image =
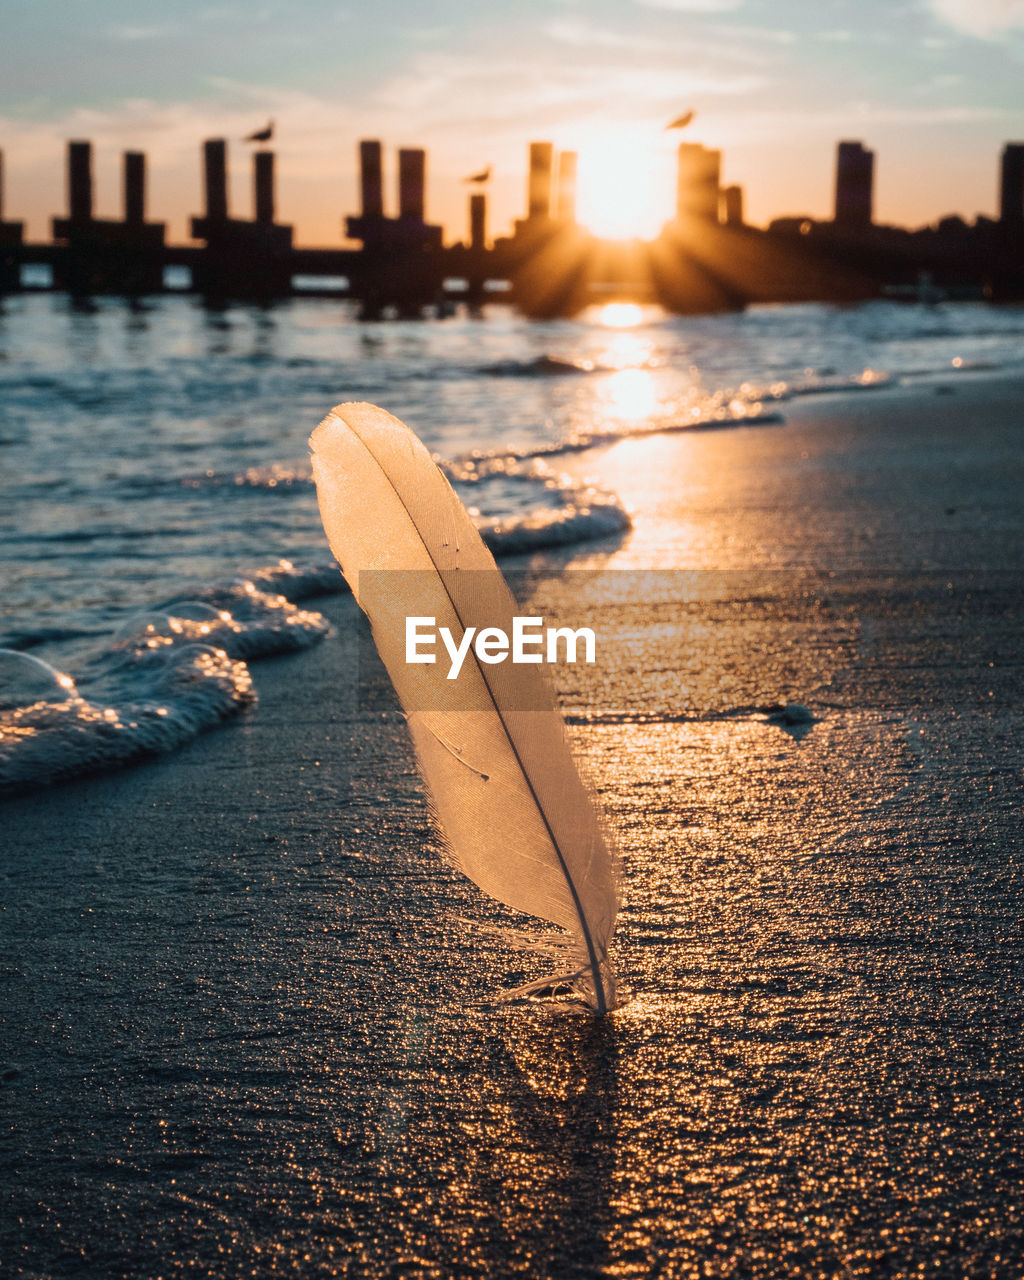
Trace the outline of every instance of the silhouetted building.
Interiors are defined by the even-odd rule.
[[[677,220],[684,221],[695,219],[717,223],[719,215],[719,200],[721,151],[707,149],[699,144],[684,143],[679,146],[677,165]]]
[[[742,226],[744,222],[743,187],[736,185],[730,185],[721,191],[720,221],[728,226]]]
[[[1001,158],[1000,183],[1000,221],[1004,227],[1016,231],[1024,231],[1024,142],[1007,142],[1004,147]]]
[[[874,153],[867,149],[858,141],[842,141],[838,144],[837,158],[834,221],[836,225],[851,228],[863,228],[872,224],[873,200]]]
[[[561,222],[576,222],[577,172],[577,153],[573,151],[561,151],[558,158],[558,177],[556,215]]]
[[[528,218],[549,218],[551,213],[552,191],[553,147],[550,142],[535,142],[530,144],[527,213]]]

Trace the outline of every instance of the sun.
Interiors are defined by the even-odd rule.
[[[670,215],[665,188],[664,161],[658,155],[652,138],[644,131],[621,130],[601,133],[579,147],[577,214],[579,222],[594,234],[607,239],[653,238]]]

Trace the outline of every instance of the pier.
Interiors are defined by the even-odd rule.
[[[505,300],[536,316],[571,314],[592,302],[614,299],[657,302],[674,313],[702,313],[742,308],[752,302],[853,301],[877,297],[931,297],[1024,298],[1024,143],[1007,143],[999,162],[1000,216],[967,222],[953,215],[916,231],[873,222],[874,154],[858,141],[841,141],[837,148],[834,218],[782,217],[762,229],[745,224],[742,187],[721,184],[722,154],[692,141],[678,147],[676,211],[653,241],[602,241],[578,224],[576,212],[577,155],[542,140],[529,144],[524,213],[507,236],[489,239],[487,194],[477,189],[468,195],[466,237],[446,244],[443,227],[427,220],[428,155],[421,147],[397,151],[396,216],[385,215],[384,146],[376,139],[358,141],[360,209],[339,219],[346,241],[335,247],[296,249],[292,227],[277,221],[275,152],[262,146],[252,152],[252,217],[233,217],[228,205],[228,142],[216,137],[202,143],[200,167],[203,211],[190,219],[191,245],[167,244],[165,223],[146,219],[147,156],[137,151],[124,152],[122,218],[94,217],[92,143],[76,139],[67,144],[67,213],[53,218],[51,243],[27,242],[22,222],[5,216],[5,170],[0,152],[0,293],[47,287],[78,297],[191,291],[216,304],[234,299],[267,302],[298,294],[352,297],[362,316],[444,314],[455,298],[476,306],[487,300]],[[486,183],[490,170],[472,180]]]

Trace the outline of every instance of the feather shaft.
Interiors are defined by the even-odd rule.
[[[551,692],[535,665],[484,664],[465,637],[493,625],[509,634],[517,605],[464,507],[421,443],[406,426],[376,406],[345,403],[332,411],[311,438],[319,504],[330,545],[371,625],[377,647],[403,707],[421,771],[446,840],[447,858],[487,893],[510,906],[554,923],[567,931],[575,958],[565,976],[600,1015],[614,1006],[616,992],[607,954],[618,906],[613,863],[594,803],[579,778]],[[433,617],[448,648],[467,643],[459,679],[451,681],[433,665],[407,663],[403,640],[408,617]]]

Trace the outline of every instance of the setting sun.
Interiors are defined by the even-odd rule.
[[[632,328],[642,323],[645,317],[644,309],[635,303],[621,302],[606,303],[596,310],[594,316],[597,323],[605,327],[619,329]]]
[[[666,166],[659,162],[654,142],[645,132],[635,131],[600,136],[579,147],[578,220],[594,234],[609,239],[653,238],[671,213],[671,192],[663,189]]]

